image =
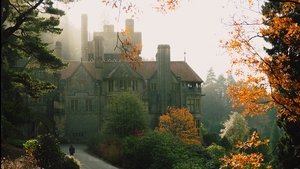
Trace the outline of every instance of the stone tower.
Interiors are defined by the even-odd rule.
[[[128,29],[132,34],[134,31],[134,20],[132,19],[126,19],[125,24],[125,28]]]
[[[95,67],[98,68],[103,68],[104,51],[103,44],[103,38],[100,36],[95,36],[94,39],[94,46],[95,62]]]
[[[83,61],[87,61],[88,59],[88,18],[87,14],[82,14],[81,17],[81,58]]]

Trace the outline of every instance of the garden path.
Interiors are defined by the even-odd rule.
[[[73,145],[75,148],[75,152],[74,157],[80,161],[81,165],[81,169],[118,169],[118,168],[111,165],[97,157],[93,156],[86,152],[87,146],[85,145],[77,144],[73,144]],[[64,144],[60,146],[61,149],[65,154],[69,154],[69,150],[68,150],[70,145],[68,144]]]

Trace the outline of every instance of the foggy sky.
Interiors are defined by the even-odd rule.
[[[171,60],[176,61],[181,61],[185,60],[204,81],[206,78],[207,72],[211,66],[217,75],[222,74],[226,75],[226,71],[230,68],[230,59],[225,50],[220,47],[220,40],[226,38],[229,30],[223,22],[232,16],[234,8],[225,3],[224,0],[204,1],[192,0],[190,1],[184,1],[176,11],[172,11],[166,14],[161,14],[152,8],[153,4],[139,1],[138,7],[142,12],[135,16],[135,31],[142,32],[142,40],[143,46],[141,56],[146,60],[154,60],[158,44],[169,44],[171,48]],[[92,32],[97,31],[102,31],[103,24],[115,24],[115,31],[120,31],[124,29],[125,19],[131,16],[110,7],[105,7],[100,0],[82,0],[78,2],[61,6],[66,11],[69,24],[73,29],[73,33],[68,28],[69,36],[79,49],[76,48],[72,45],[68,47],[72,49],[74,55],[80,56],[80,47],[78,43],[80,40],[80,15],[84,13],[88,14],[89,40],[92,40]]]

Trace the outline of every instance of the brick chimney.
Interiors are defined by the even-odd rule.
[[[157,68],[159,95],[160,93],[160,109],[161,113],[165,112],[167,107],[170,103],[170,98],[169,98],[171,86],[171,78],[170,59],[170,46],[165,44],[163,45],[158,45],[156,57],[157,63],[158,64]]]

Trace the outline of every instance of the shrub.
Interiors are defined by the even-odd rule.
[[[159,119],[159,125],[156,130],[162,132],[166,132],[170,133],[175,136],[180,138],[184,143],[189,144],[200,144],[199,130],[198,129],[196,125],[195,120],[192,113],[187,109],[185,108],[180,108],[170,107],[165,114],[161,115]]]
[[[175,164],[174,169],[204,169],[208,168],[204,165],[206,163],[202,160],[196,159],[192,159],[190,160],[185,161],[178,163],[176,163],[176,166]]]
[[[67,169],[80,169],[80,162],[74,158],[75,157],[69,155],[65,155],[64,158],[63,166],[65,166],[62,168]]]
[[[104,139],[98,144],[99,152],[101,156],[101,157],[110,162],[117,165],[120,165],[122,160],[122,145],[121,141],[117,138],[113,137],[110,138],[106,137],[108,138]]]
[[[40,169],[37,164],[36,160],[31,156],[23,156],[17,159],[12,160],[3,158],[1,160],[1,169]]]
[[[147,135],[140,137],[129,137],[125,138],[123,150],[124,154],[124,162],[123,164],[125,168],[136,169],[170,169],[174,168],[177,164],[189,159],[191,156],[187,150],[186,146],[176,137],[168,133],[153,132]]]
[[[29,139],[31,140],[27,140],[23,145],[25,152],[29,155],[33,156],[34,151],[36,151],[39,143],[37,139]]]
[[[225,153],[225,148],[221,146],[214,144],[213,144],[208,147],[207,146],[207,151],[209,155],[212,159],[210,162],[211,169],[212,168],[220,168],[221,162],[220,163],[220,158],[224,157]]]
[[[231,151],[233,147],[233,146],[229,141],[226,136],[222,138],[221,137],[220,144],[220,145],[226,149],[227,151]]]
[[[44,169],[80,169],[80,162],[73,157],[65,154],[61,152],[58,141],[54,136],[50,134],[45,134],[47,135],[42,135],[37,137],[37,139],[32,139],[27,141],[23,144],[26,154],[26,158],[30,162],[31,160],[38,166]],[[23,169],[32,168],[35,169],[32,167],[26,167],[28,168]]]
[[[100,150],[100,146],[99,146],[104,139],[103,140],[104,136],[99,134],[95,134],[95,135],[90,136],[88,140],[87,144],[89,151],[90,151],[95,154],[101,156]]]
[[[121,138],[132,135],[136,134],[136,130],[137,131],[143,132],[148,129],[148,114],[144,105],[142,101],[138,97],[138,96],[131,92],[126,92],[114,95],[113,95],[107,107],[107,112],[108,112],[106,121],[105,121],[103,133],[109,135],[114,135]]]
[[[14,146],[18,148],[23,148],[23,145],[25,141],[20,139],[7,139],[7,143]]]
[[[207,151],[210,156],[215,159],[218,159],[224,156],[225,155],[225,151],[224,147],[223,147],[219,145],[214,144],[210,145],[208,148],[207,146]]]
[[[203,140],[205,145],[208,146],[209,146],[214,143],[218,144],[219,143],[221,139],[219,135],[214,133],[205,133],[207,134],[203,134]]]
[[[7,157],[11,159],[15,159],[20,157],[25,154],[25,151],[23,149],[19,148],[16,147],[9,144],[1,143],[1,157]]]
[[[45,169],[57,169],[62,168],[63,164],[63,159],[64,155],[60,150],[60,149],[58,141],[54,136],[50,134],[45,134],[47,135],[42,135],[37,137],[37,139],[29,140],[24,144],[25,151],[30,155],[34,157],[37,161],[37,164],[41,167]]]
[[[114,164],[118,164],[117,165],[121,164],[122,158],[122,144],[120,139],[114,136],[108,135],[98,134],[89,138],[88,143],[88,147],[91,152]]]
[[[201,145],[185,145],[185,148],[189,155],[189,159],[190,158],[196,157],[200,159],[204,159],[208,160],[209,158],[209,154],[208,154],[206,149]]]

